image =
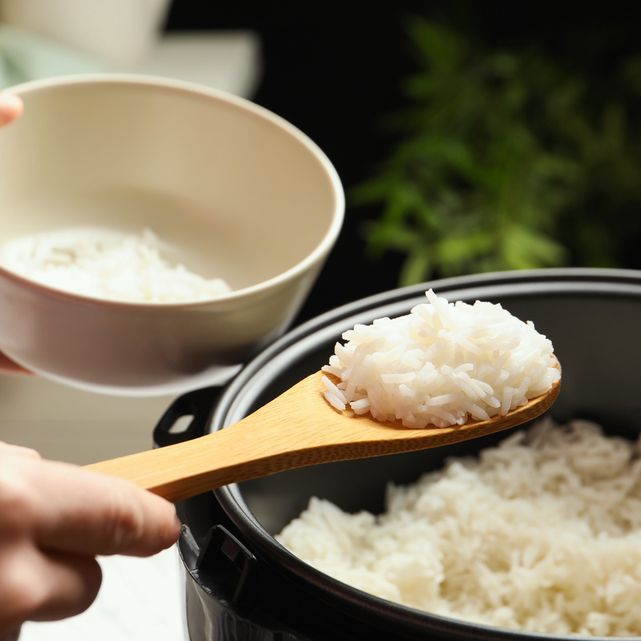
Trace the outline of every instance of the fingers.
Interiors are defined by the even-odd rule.
[[[97,562],[91,558],[68,555],[46,555],[30,545],[23,545],[12,549],[12,557],[3,559],[0,581],[0,592],[4,596],[0,605],[0,629],[11,629],[19,626],[24,620],[55,620],[78,614],[88,608],[96,597],[101,581],[101,570]],[[6,604],[11,604],[11,608],[5,608]]]
[[[74,615],[86,609],[95,598],[101,581],[101,574],[95,555],[119,553],[143,556],[153,554],[175,542],[179,533],[179,524],[172,504],[128,482],[94,473],[75,466],[43,460],[33,450],[0,443],[0,635],[19,629],[24,620],[49,620]]]
[[[32,539],[42,550],[88,556],[115,554],[146,556],[154,554],[174,543],[178,538],[180,527],[173,504],[126,481],[98,474],[72,465],[42,460],[35,451],[0,443],[0,539],[14,532]]]
[[[0,127],[11,122],[21,115],[23,108],[23,104],[20,98],[12,94],[5,92],[0,92]]]
[[[21,629],[20,625],[15,627],[11,628],[6,631],[0,629],[0,641],[18,641],[20,635]]]
[[[30,620],[37,621],[43,621],[56,620],[76,615],[87,609],[94,601],[100,588],[102,577],[101,569],[97,561],[93,558],[70,555],[49,555],[41,557],[42,561],[39,576],[47,578],[41,588],[42,603],[31,615]]]
[[[12,360],[0,351],[0,371],[5,371],[11,373],[15,373],[33,375],[33,373],[23,367]]]
[[[29,458],[33,460],[37,460],[41,459],[40,454],[34,449],[22,446],[10,444],[0,441],[0,450],[2,450],[6,453],[17,456]]]
[[[128,482],[59,463],[49,463],[49,483],[41,489],[36,508],[41,515],[36,532],[36,538],[40,547],[61,552],[91,555],[123,554],[141,556],[154,554],[174,543],[179,535],[180,525],[172,504]]]

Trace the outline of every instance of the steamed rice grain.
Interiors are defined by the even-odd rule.
[[[581,634],[609,636],[641,635],[641,444],[603,435],[598,425],[580,420],[560,428],[547,419],[527,432],[518,432],[476,458],[449,460],[442,471],[427,474],[411,487],[388,487],[385,512],[378,516],[365,512],[350,515],[324,499],[313,498],[306,510],[276,537],[280,542],[307,563],[340,580],[377,596],[436,614],[485,624],[549,634]]]
[[[450,303],[430,290],[426,294],[428,302],[414,307],[409,314],[394,319],[381,318],[368,325],[359,324],[342,335],[346,344],[336,343],[334,355],[323,369],[330,377],[325,378],[325,399],[339,411],[349,408],[357,414],[370,413],[375,419],[385,422],[399,421],[406,427],[421,428],[428,426],[446,427],[505,414],[548,390],[560,377],[560,370],[550,340],[536,331],[533,323],[522,321],[497,304],[477,300],[473,305],[462,302]]]
[[[0,265],[16,273],[53,288],[102,299],[127,302],[159,303],[197,302],[221,297],[232,290],[222,278],[206,278],[190,271],[181,264],[171,264],[161,252],[161,242],[151,230],[146,229],[140,234],[126,234],[104,229],[74,228],[13,239],[0,247]]]

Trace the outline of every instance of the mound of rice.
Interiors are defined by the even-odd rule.
[[[641,635],[641,446],[624,439],[604,436],[597,425],[579,420],[561,428],[548,421],[509,437],[498,446],[482,451],[478,459],[451,459],[441,471],[425,475],[413,486],[388,488],[385,512],[379,516],[368,513],[348,514],[325,500],[312,499],[307,510],[284,529],[277,539],[299,557],[320,570],[348,584],[384,598],[441,615],[498,626],[552,634],[582,634],[612,636]]]
[[[219,278],[207,279],[186,269],[182,264],[172,265],[160,255],[160,242],[154,233],[146,228],[140,235],[118,233],[102,229],[79,228],[14,239],[4,244],[0,250],[0,264],[9,270],[40,283],[69,292],[115,301],[165,303],[201,301],[219,297],[231,291],[227,283]]]
[[[429,302],[415,306],[409,314],[401,317],[376,319],[371,325],[358,325],[343,334],[344,344],[336,343],[334,354],[323,370],[337,379],[337,384],[325,376],[325,399],[339,411],[349,407],[357,414],[370,413],[375,419],[386,422],[400,421],[407,427],[422,428],[428,425],[440,427],[463,424],[470,419],[484,420],[498,414],[503,415],[548,390],[561,377],[551,341],[538,332],[531,322],[523,322],[497,304],[477,301],[472,305],[462,302],[450,303],[430,290],[425,293]]]

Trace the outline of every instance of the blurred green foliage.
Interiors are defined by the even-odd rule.
[[[366,225],[367,247],[374,257],[393,250],[405,257],[399,284],[415,283],[430,278],[483,271],[568,265],[615,266],[622,264],[621,245],[641,228],[637,212],[641,211],[641,125],[633,116],[641,95],[641,59],[628,58],[613,69],[607,89],[590,85],[590,78],[535,49],[487,50],[472,38],[440,24],[417,18],[409,22],[409,32],[417,55],[418,71],[404,82],[407,108],[394,118],[394,127],[403,134],[389,157],[372,178],[353,191],[353,203],[375,205],[381,214]]]

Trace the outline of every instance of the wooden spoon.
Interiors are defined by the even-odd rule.
[[[173,445],[89,465],[89,469],[128,479],[149,490],[172,501],[181,500],[226,484],[255,478],[294,468],[335,461],[363,458],[438,447],[486,435],[530,421],[543,413],[553,404],[560,390],[559,381],[549,391],[503,416],[453,427],[413,429],[393,424],[378,422],[368,415],[356,416],[349,411],[340,413],[332,408],[323,398],[322,371],[306,378],[238,423],[202,437]]]

